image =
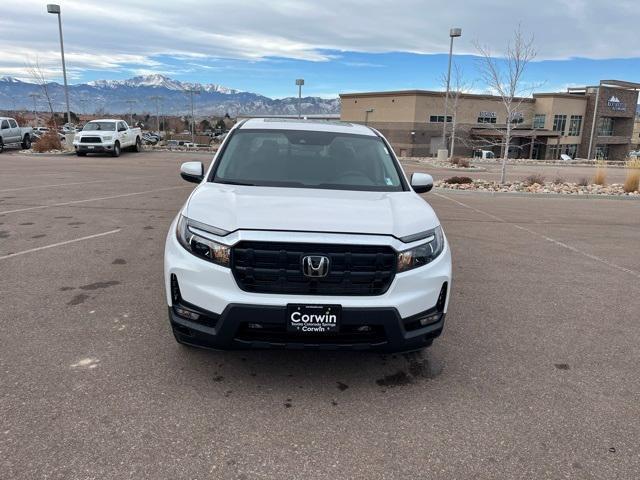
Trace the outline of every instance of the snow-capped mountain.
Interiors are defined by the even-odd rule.
[[[298,98],[273,99],[256,93],[241,91],[212,83],[206,84],[182,82],[160,74],[138,76],[124,80],[98,80],[69,86],[71,109],[76,112],[87,113],[102,112],[107,113],[148,112],[153,114],[156,110],[156,97],[161,97],[160,101],[162,113],[171,115],[184,114],[190,110],[190,90],[197,90],[201,93],[195,97],[195,105],[196,115],[209,115],[266,114],[271,115],[296,114]],[[0,109],[33,109],[33,97],[28,96],[32,93],[42,93],[40,86],[11,77],[1,77],[0,82]],[[320,114],[339,113],[340,108],[339,99],[324,99],[317,97],[303,97],[301,104],[302,114]],[[64,88],[59,84],[51,81],[48,85],[49,93],[53,100],[55,109],[61,111],[64,101]],[[36,101],[38,110],[49,110],[43,97]]]

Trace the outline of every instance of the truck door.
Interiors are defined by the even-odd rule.
[[[0,137],[2,137],[2,140],[3,144],[11,143],[12,140],[10,139],[11,135],[11,129],[8,120],[4,119],[0,124]]]
[[[124,123],[124,122],[118,122],[117,126],[118,132],[120,138],[121,146],[124,147],[128,145],[129,141],[128,129]]]
[[[9,123],[11,132],[10,131],[11,142],[20,142],[21,140],[20,135],[21,133],[20,128],[17,123],[14,119],[9,119]]]

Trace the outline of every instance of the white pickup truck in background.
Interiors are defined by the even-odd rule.
[[[142,151],[142,134],[140,128],[133,128],[129,127],[126,121],[118,119],[101,119],[91,121],[86,123],[82,131],[75,134],[73,145],[78,156],[84,156],[88,153],[109,153],[113,156],[118,157],[123,149],[128,148],[136,152]]]
[[[0,154],[3,150],[5,145],[18,144],[24,149],[27,149],[31,147],[31,141],[32,127],[20,127],[15,119],[7,117],[0,117]]]

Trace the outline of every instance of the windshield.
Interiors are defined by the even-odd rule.
[[[115,131],[115,127],[116,123],[114,122],[89,122],[83,127],[83,131]]]
[[[398,169],[385,144],[379,137],[327,132],[288,130],[238,130],[233,134],[220,159],[215,173],[214,182],[246,185],[381,191],[403,191]]]

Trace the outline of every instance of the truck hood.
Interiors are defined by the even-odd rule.
[[[184,214],[190,219],[232,232],[241,229],[327,232],[338,233],[360,233],[390,235],[398,238],[438,227],[439,222],[432,208],[414,192],[375,192],[311,189],[241,186],[226,185],[206,182],[198,186],[187,203]]]

